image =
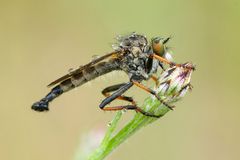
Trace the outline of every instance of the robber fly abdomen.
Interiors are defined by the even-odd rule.
[[[92,80],[103,75],[115,70],[119,70],[119,69],[118,65],[117,65],[115,60],[111,60],[107,62],[101,62],[95,65],[89,67],[81,71],[80,73],[74,74],[68,79],[60,83],[60,85],[64,92],[65,92],[71,89],[82,85],[87,82]]]
[[[97,64],[86,68],[82,70],[78,73],[72,73],[68,78],[64,80],[56,86],[42,99],[38,102],[37,102],[32,105],[32,109],[36,110],[37,111],[43,111],[48,110],[48,105],[51,101],[59,96],[63,93],[68,91],[74,88],[82,85],[89,81],[90,81],[100,76],[108,73],[114,70],[119,70],[119,66],[117,64],[116,59],[112,59],[106,62],[101,62]]]

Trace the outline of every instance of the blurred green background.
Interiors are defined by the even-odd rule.
[[[240,121],[239,116],[240,108],[238,100],[239,94],[239,88],[240,47],[239,43],[240,31],[240,0],[181,0],[129,1],[125,0],[117,1],[106,0],[102,1],[60,0],[48,0],[36,1],[32,0],[12,1],[1,1],[0,2],[0,65],[1,81],[0,104],[1,108],[0,117],[0,160],[70,160],[74,158],[79,146],[80,140],[91,132],[97,133],[106,128],[108,122],[115,116],[113,112],[103,112],[97,107],[103,98],[100,92],[105,86],[128,80],[125,74],[103,77],[70,92],[62,96],[51,104],[51,111],[47,113],[36,113],[30,109],[32,103],[43,97],[49,90],[46,85],[53,80],[66,73],[69,68],[77,67],[90,61],[92,55],[101,54],[111,51],[111,44],[117,34],[126,34],[134,31],[144,34],[149,37],[156,36],[173,36],[169,44],[172,48],[175,61],[180,62],[192,61],[197,65],[197,69],[194,73],[192,83],[194,87],[193,92],[187,95],[184,100],[177,104],[177,108],[155,123],[145,128],[132,137],[109,156],[107,160],[120,159],[136,159],[140,160],[153,159],[186,160],[211,160],[215,159],[222,160],[230,159],[235,160],[240,159]],[[140,102],[147,94],[137,89],[133,89],[128,94],[133,94]],[[123,116],[123,121],[127,121],[134,113],[129,111]]]

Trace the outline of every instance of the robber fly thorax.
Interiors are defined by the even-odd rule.
[[[147,65],[149,63],[149,55],[152,51],[147,40],[145,36],[134,34],[132,34],[132,35],[120,38],[118,38],[119,44],[117,49],[115,50],[123,50],[123,55],[117,59],[117,62],[121,70],[122,70],[128,74],[130,80],[131,79],[138,80],[138,81],[147,80],[151,77],[152,74],[156,72],[159,65],[158,64],[158,60],[151,60],[151,64],[148,67]]]
[[[140,84],[141,81],[146,80],[153,78],[153,74],[156,73],[159,66],[162,67],[162,62],[168,62],[165,58],[168,53],[167,52],[166,42],[170,39],[168,38],[166,39],[158,37],[152,39],[150,43],[148,41],[146,37],[139,34],[133,33],[126,36],[121,36],[117,38],[117,44],[114,48],[114,51],[103,56],[95,59],[89,63],[77,69],[72,71],[68,74],[52,82],[47,86],[54,86],[50,92],[44,98],[37,102],[32,105],[32,109],[39,111],[44,111],[48,110],[48,104],[54,99],[63,93],[94,79],[95,78],[113,71],[117,70],[121,70],[125,72],[129,77],[129,82],[115,85],[105,88],[102,92],[107,98],[103,100],[99,107],[104,110],[113,110],[130,109],[134,109],[134,107],[119,107],[115,108],[111,107],[104,107],[108,104],[115,99],[125,100],[134,104],[135,106],[135,103],[131,97],[127,97],[122,95],[124,92],[134,85],[135,85],[153,94],[155,94],[151,90],[145,87]],[[117,91],[110,95],[109,92]],[[176,64],[169,62],[172,66]]]

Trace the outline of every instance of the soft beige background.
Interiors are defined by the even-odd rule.
[[[73,159],[79,145],[79,141],[93,129],[104,129],[113,116],[113,112],[105,113],[98,109],[98,105],[104,97],[99,92],[107,85],[128,80],[126,76],[115,74],[93,82],[70,92],[62,96],[51,104],[51,111],[47,113],[35,113],[30,108],[31,104],[47,93],[49,89],[45,87],[49,82],[66,73],[68,69],[89,62],[94,54],[102,55],[107,52],[111,51],[111,45],[114,41],[113,37],[118,34],[125,34],[134,31],[145,34],[149,37],[158,35],[165,36],[173,35],[173,38],[169,44],[174,52],[174,57],[177,62],[193,61],[197,65],[197,69],[193,76],[194,91],[187,95],[185,99],[177,104],[177,109],[152,125],[145,128],[131,138],[106,159],[108,160],[119,159],[123,160],[134,159],[142,160],[151,159],[186,160],[224,160],[228,159],[235,160],[240,160],[240,123],[239,87],[240,47],[239,43],[240,35],[240,0],[234,0],[175,0],[135,1],[123,0],[119,1],[107,0],[103,1],[59,0],[48,0],[36,1],[32,0],[12,1],[2,1],[0,3],[0,71],[1,75],[0,110],[0,160],[69,160]],[[140,100],[148,95],[134,88],[130,93]],[[123,118],[124,120],[131,117],[133,113],[128,112]]]

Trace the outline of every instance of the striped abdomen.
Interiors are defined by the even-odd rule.
[[[101,62],[95,65],[84,68],[81,72],[73,74],[66,79],[61,82],[51,90],[49,94],[47,94],[44,98],[37,102],[32,105],[32,109],[36,110],[37,111],[47,111],[49,102],[50,102],[54,99],[59,96],[63,93],[68,91],[78,86],[80,86],[87,82],[92,80],[100,76],[108,73],[115,70],[119,70],[120,69],[116,61],[114,59],[107,62]]]
[[[80,86],[87,82],[92,80],[98,77],[108,73],[114,70],[118,70],[119,68],[116,62],[117,61],[109,61],[107,62],[102,62],[95,65],[89,67],[85,69],[81,72],[76,74],[74,74],[69,78],[65,80],[59,84],[64,93],[65,92],[74,88],[78,86]]]

